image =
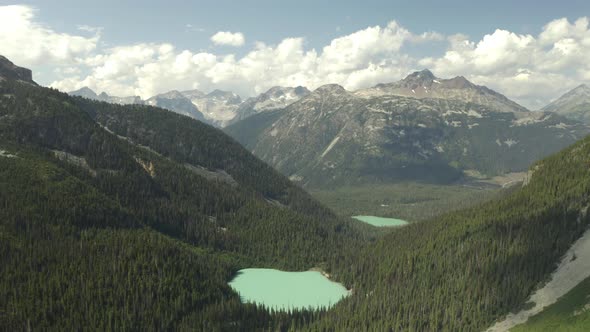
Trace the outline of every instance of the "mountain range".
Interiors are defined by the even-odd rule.
[[[231,123],[234,123],[256,114],[260,113],[284,108],[291,104],[308,95],[311,92],[306,88],[301,86],[293,88],[289,87],[277,87],[272,88],[256,97],[250,98],[242,103],[236,113],[236,116],[232,119]]]
[[[374,236],[349,218],[340,218],[222,132],[202,122],[149,105],[117,105],[72,96],[32,84],[32,76],[0,59],[0,235],[0,330],[89,330],[318,331],[483,331],[511,312],[537,305],[526,300],[547,281],[560,261],[581,261],[586,255],[565,255],[590,226],[590,138],[585,138],[558,153],[530,165],[527,181],[493,200],[466,210],[453,212]],[[379,123],[390,124],[399,135],[391,137],[391,148],[408,148],[397,141],[418,126],[412,115],[432,114],[432,122],[476,120],[485,131],[531,122],[528,112],[505,112],[464,101],[390,96],[362,99],[338,86],[330,85],[320,88],[285,109],[260,113],[242,121],[262,118],[283,128],[284,113],[296,120],[316,121],[327,133],[323,158],[355,136],[336,126],[342,118],[348,118],[353,133],[360,124],[379,137]],[[240,269],[251,267],[265,267],[292,271],[320,269],[352,291],[330,310],[269,311],[262,305],[241,302],[240,295],[227,285]],[[584,331],[590,316],[585,293],[579,307],[565,318]],[[308,123],[292,122],[293,135],[307,127],[314,143],[323,135]],[[529,127],[543,133],[557,115],[540,113],[543,117]],[[437,115],[439,109],[457,111],[457,119]],[[360,145],[358,149],[379,156],[380,150]],[[499,142],[513,148],[520,143]],[[424,150],[412,144],[418,156]],[[301,119],[289,111],[302,111]],[[403,118],[401,109],[411,114]],[[427,128],[432,123],[419,120]],[[488,121],[497,125],[486,129]]]
[[[469,174],[481,177],[523,171],[534,161],[566,147],[589,133],[590,129],[587,125],[552,112],[532,112],[490,89],[473,84],[464,78],[440,79],[427,70],[411,74],[400,82],[380,85],[370,89],[350,92],[338,85],[325,85],[283,109],[254,115],[224,129],[255,154],[295,181],[307,187],[318,187],[415,180],[420,181],[451,183]]]
[[[568,118],[580,121],[585,123],[590,124],[590,88],[585,84],[583,84],[566,93],[540,110],[548,112],[554,112]]]
[[[204,114],[200,112],[198,108],[185,95],[175,90],[169,92],[152,97],[145,101],[145,104],[153,106],[160,107],[165,109],[172,110],[176,113],[182,114],[197,120],[201,121],[206,122]]]
[[[104,92],[97,94],[94,91],[87,87],[82,88],[74,91],[69,92],[69,94],[75,96],[79,96],[90,99],[95,100],[116,104],[126,105],[127,104],[144,104],[144,101],[138,96],[133,96],[121,97],[111,96]]]
[[[231,120],[235,118],[237,109],[242,102],[241,97],[233,92],[220,90],[218,89],[206,94],[198,90],[183,91],[182,94],[192,102],[204,116],[207,122],[219,127],[225,127]],[[163,107],[175,111],[177,111],[173,108]]]
[[[426,69],[421,71],[412,73],[402,80],[397,82],[386,84],[379,84],[372,88],[359,90],[354,93],[358,96],[366,98],[381,96],[388,96],[392,95],[409,97],[421,99],[430,98],[459,100],[461,101],[485,106],[500,112],[524,112],[529,111],[524,107],[502,95],[484,86],[475,85],[462,76],[458,76],[450,79],[444,79],[438,78],[430,71]]]
[[[280,87],[276,86],[257,96],[242,100],[240,96],[230,91],[217,90],[207,93],[197,90],[178,91],[174,90],[143,100],[137,96],[118,97],[109,95],[104,92],[97,94],[86,86],[68,94],[116,104],[147,104],[164,108],[222,128],[257,114],[282,109],[311,93],[306,87]],[[436,99],[455,100],[485,106],[498,112],[508,112],[530,114],[529,110],[492,89],[472,83],[462,76],[446,79],[439,78],[427,69],[413,73],[398,82],[379,84],[371,88],[357,90],[352,92],[356,97],[367,99],[385,96],[400,96],[418,99]],[[539,111],[556,113],[570,119],[590,124],[590,89],[587,85],[582,84],[544,107]]]
[[[129,104],[146,104],[163,108],[207,123],[219,127],[223,127],[255,114],[286,107],[310,92],[304,87],[291,88],[287,87],[274,87],[256,97],[243,101],[239,95],[229,91],[215,90],[207,94],[199,90],[178,91],[174,90],[143,100],[139,96],[123,97],[111,96],[104,92],[97,94],[87,86],[69,93],[70,95],[79,96],[89,99],[124,105]]]

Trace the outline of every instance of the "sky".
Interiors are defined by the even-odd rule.
[[[118,96],[138,95],[144,98],[172,90],[198,89],[207,92],[216,89],[231,90],[245,97],[257,95],[274,86],[304,86],[314,89],[324,84],[338,83],[350,91],[399,80],[415,70],[429,69],[441,79],[462,75],[477,84],[485,85],[532,109],[537,109],[582,83],[590,83],[590,1],[455,1],[319,1],[218,0],[214,1],[140,1],[108,0],[87,2],[79,0],[8,1],[0,0],[0,53],[18,65],[31,68],[38,83],[68,92],[86,86],[96,91]]]

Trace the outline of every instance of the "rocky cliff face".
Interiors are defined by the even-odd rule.
[[[17,66],[5,57],[0,54],[0,79],[4,78],[5,79],[11,79],[18,80],[34,84],[36,84],[32,78],[32,71],[26,68],[21,67]]]
[[[241,96],[229,91],[215,90],[207,94],[206,94],[198,90],[182,91],[182,94],[192,102],[204,116],[207,122],[219,127],[224,127],[236,116],[236,112],[242,102]]]
[[[174,90],[169,92],[162,94],[157,95],[147,100],[146,104],[163,108],[177,113],[182,114],[201,121],[206,122],[203,113],[186,97],[180,92]]]

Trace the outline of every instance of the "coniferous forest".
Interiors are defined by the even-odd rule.
[[[449,213],[378,236],[333,213],[216,128],[181,115],[144,105],[119,106],[76,97],[23,82],[8,79],[0,81],[0,312],[0,330],[193,330],[212,331],[255,330],[366,331],[480,331],[524,304],[530,293],[545,281],[565,251],[586,229],[590,220],[586,212],[590,202],[590,139],[586,139],[531,166],[532,179],[523,187],[474,207]],[[255,266],[291,270],[323,269],[353,292],[330,310],[275,312],[253,304],[242,304],[238,295],[227,284],[239,269]]]

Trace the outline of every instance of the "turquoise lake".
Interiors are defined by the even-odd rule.
[[[353,216],[352,218],[356,219],[374,226],[381,227],[396,227],[403,226],[408,224],[408,222],[400,219],[392,218],[388,218],[372,216]]]
[[[228,284],[240,294],[242,302],[252,302],[258,304],[263,304],[267,307],[279,310],[299,309],[310,308],[314,309],[331,307],[343,298],[349,295],[349,291],[341,284],[331,281],[319,272],[315,271],[295,272],[288,272],[272,269],[249,268],[238,271],[237,276]]]

